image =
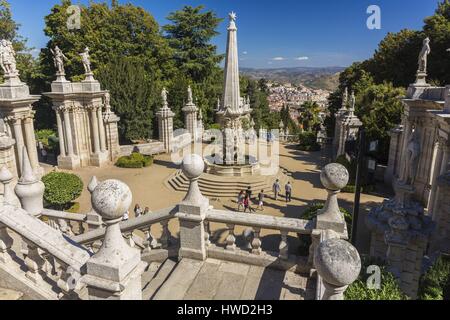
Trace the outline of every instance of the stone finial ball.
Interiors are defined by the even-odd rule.
[[[200,176],[203,172],[205,168],[205,164],[203,158],[198,155],[194,154],[189,155],[185,156],[182,162],[182,170],[186,177],[190,179],[194,179],[200,177]]]
[[[91,200],[94,210],[102,216],[106,220],[113,220],[122,218],[125,213],[130,208],[132,201],[132,193],[128,186],[122,182],[117,180],[107,180],[98,185],[93,192]]]
[[[332,239],[322,242],[315,251],[314,265],[318,273],[324,280],[326,282],[339,287],[350,285],[357,279],[361,271],[361,259],[359,254],[355,247],[345,240],[337,239]]]
[[[337,191],[341,190],[346,187],[349,181],[349,174],[347,169],[343,165],[334,163],[328,165],[322,170],[321,175],[321,181],[324,187],[329,190]]]

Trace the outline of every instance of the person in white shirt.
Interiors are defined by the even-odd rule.
[[[286,197],[286,202],[291,202],[292,200],[292,186],[290,182],[288,182],[285,187]]]
[[[277,179],[274,184],[273,187],[273,191],[275,199],[276,200],[278,200],[279,192],[280,194],[281,190],[279,179]]]
[[[142,209],[141,209],[139,204],[136,204],[134,211],[136,219],[137,218],[138,218],[143,214]]]
[[[126,212],[125,212],[123,217],[123,221],[128,221],[129,219],[129,211],[128,211]]]

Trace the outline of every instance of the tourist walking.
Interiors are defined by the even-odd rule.
[[[245,192],[242,190],[239,194],[237,200],[238,206],[237,211],[240,212],[241,208],[244,209]]]
[[[273,185],[273,189],[274,197],[275,200],[278,200],[278,197],[281,191],[281,188],[280,183],[278,178]]]
[[[249,211],[249,213],[256,212],[256,210],[252,208],[251,204],[251,200],[249,196],[246,196],[244,200],[244,213],[246,213],[248,209]]]
[[[286,197],[286,201],[287,203],[292,201],[292,186],[290,182],[288,182],[285,187]]]
[[[138,218],[143,214],[142,208],[141,210],[139,203],[138,205],[137,203],[134,209],[135,217]]]
[[[265,195],[264,194],[264,190],[261,190],[261,191],[258,196],[258,206],[259,210],[263,211],[264,209],[264,199]]]

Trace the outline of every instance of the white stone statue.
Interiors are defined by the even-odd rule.
[[[229,12],[229,17],[231,21],[236,21],[237,17],[237,14],[235,12],[231,12],[230,14]]]
[[[91,66],[89,51],[89,49],[87,46],[84,51],[84,52],[79,54],[81,57],[83,65],[85,70],[85,74],[90,74],[92,73]]]
[[[421,73],[426,73],[427,71],[427,64],[428,56],[431,52],[430,44],[430,40],[427,36],[427,38],[425,38],[423,42],[423,46],[419,56],[419,65],[418,72]]]
[[[57,71],[57,75],[65,75],[64,62],[64,60],[68,61],[68,59],[64,54],[61,49],[57,46],[56,45],[54,50],[50,49],[50,50],[53,55],[54,65]]]
[[[15,59],[16,54],[11,41],[3,39],[0,43],[0,64],[6,77],[10,77],[17,76],[18,74],[16,66],[16,57]]]
[[[188,89],[188,104],[192,104],[193,102],[193,95],[191,86],[189,84]]]
[[[420,154],[421,149],[420,144],[420,136],[419,131],[416,127],[408,142],[405,158],[405,171],[406,169],[405,178],[405,182],[413,185],[416,179],[418,166],[418,162]]]

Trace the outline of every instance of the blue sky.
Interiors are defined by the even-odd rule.
[[[433,14],[439,0],[230,0],[121,0],[120,3],[129,2],[143,7],[149,11],[160,24],[167,24],[166,18],[169,13],[189,4],[193,6],[204,4],[207,9],[213,10],[224,19],[231,10],[237,12],[238,37],[241,67],[269,68],[307,66],[349,66],[352,62],[366,59],[372,55],[378,44],[388,32],[396,32],[404,28],[421,29],[425,17]],[[10,0],[14,17],[22,26],[19,32],[29,40],[29,45],[38,48],[45,46],[47,40],[43,32],[44,24],[44,17],[59,0]],[[365,12],[369,5],[377,5],[381,8],[382,30],[369,30],[365,24],[369,15]],[[220,53],[225,51],[227,19],[220,26],[221,35],[212,41],[218,46]],[[87,4],[87,0],[74,1],[74,4],[80,3]]]

